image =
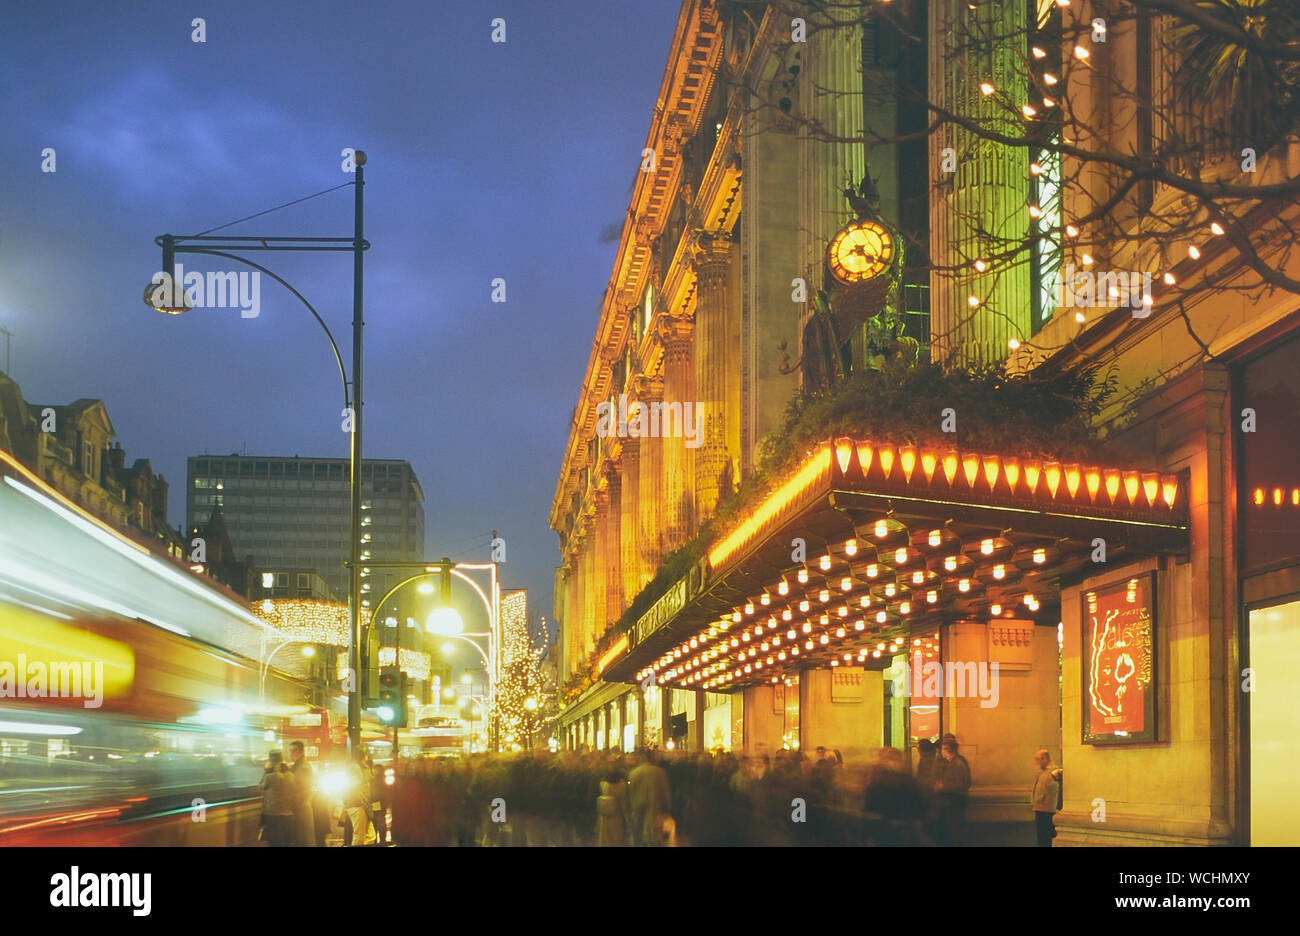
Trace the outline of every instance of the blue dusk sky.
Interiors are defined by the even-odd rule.
[[[410,460],[425,490],[427,553],[486,560],[492,528],[508,542],[504,586],[530,590],[530,617],[550,616],[557,539],[546,518],[616,246],[601,234],[625,215],[679,7],[678,0],[387,2],[52,2],[7,5],[0,37],[0,152],[8,179],[0,189],[0,326],[12,331],[12,373],[29,401],[59,404],[83,397],[103,399],[129,462],[144,456],[172,483],[171,525],[184,523],[185,458],[203,452],[346,457],[348,438],[340,429],[341,385],[324,335],[296,299],[264,277],[258,318],[241,318],[238,309],[206,309],[173,319],[149,312],[140,299],[161,261],[154,236],[202,231],[347,181],[340,153],[347,146],[367,151],[366,220],[365,455]],[[339,255],[254,255],[307,296],[329,324],[350,366],[351,256]],[[227,234],[351,235],[351,187],[231,228]],[[223,269],[219,259],[181,256],[186,269]],[[507,303],[491,303],[491,281],[506,279]],[[506,19],[506,43],[491,42],[491,21]],[[205,43],[192,42],[194,17],[205,19]],[[57,172],[42,172],[44,149],[54,149]]]

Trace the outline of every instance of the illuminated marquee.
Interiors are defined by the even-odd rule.
[[[776,684],[789,669],[807,666],[854,667],[900,652],[904,642],[925,635],[948,614],[975,621],[1034,623],[1034,615],[1060,591],[1059,579],[1091,566],[1098,535],[1129,556],[1186,550],[1188,484],[1178,474],[1100,466],[1083,461],[1009,456],[839,438],[821,445],[709,551],[703,578],[709,594],[731,605],[702,607],[670,589],[633,629],[626,677],[682,688],[722,691],[757,683]],[[826,528],[846,522],[841,539],[829,537],[818,552],[779,571],[781,530],[798,521]],[[1137,737],[1152,727],[1150,716],[1137,723],[1109,729],[1107,740]],[[1145,690],[1150,667],[1131,685],[1126,661],[1120,668],[1125,693]],[[664,624],[691,615],[671,644],[657,639]],[[602,666],[623,679],[624,659],[620,657]],[[1135,590],[1149,602],[1151,587],[1139,579]],[[1024,662],[998,646],[1008,665]],[[1098,686],[1099,693],[1118,693],[1118,686]],[[639,651],[643,644],[654,644],[653,657]],[[750,569],[748,556],[767,550]]]

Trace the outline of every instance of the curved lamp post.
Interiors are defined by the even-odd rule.
[[[165,234],[154,239],[162,250],[162,283],[156,275],[144,292],[144,302],[163,314],[180,315],[193,308],[182,283],[175,283],[175,258],[178,253],[205,254],[239,262],[271,277],[301,301],[320,325],[330,343],[343,383],[345,410],[351,413],[350,465],[349,626],[349,663],[351,682],[348,693],[348,738],[350,758],[360,750],[360,615],[362,420],[363,405],[362,384],[363,279],[364,253],[371,245],[363,237],[365,152],[354,151],[354,231],[352,237],[232,236],[204,234],[185,236]],[[230,251],[247,252],[352,252],[353,260],[352,379],[349,383],[338,346],[322,317],[300,293],[268,268]]]
[[[499,677],[500,650],[499,617],[500,590],[495,563],[453,563],[449,558],[436,563],[384,562],[367,564],[373,568],[414,569],[420,570],[397,582],[376,605],[369,624],[373,627],[379,611],[398,590],[411,583],[426,579],[431,575],[445,572],[466,582],[475,592],[483,603],[488,617],[488,630],[483,632],[465,632],[459,614],[449,607],[436,609],[427,623],[436,625],[439,629],[430,631],[445,637],[467,641],[475,647],[484,661],[487,678],[487,695],[488,716],[492,721],[488,728],[495,730],[495,717],[496,688]],[[463,571],[464,569],[486,571],[490,573],[490,598],[481,585]],[[486,653],[474,638],[486,638],[488,648]],[[443,610],[450,611],[453,616],[437,614]],[[429,594],[433,591],[420,588],[422,593]]]

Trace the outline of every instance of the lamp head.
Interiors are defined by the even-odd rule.
[[[431,612],[426,623],[427,630],[432,633],[444,636],[457,635],[463,633],[463,622],[459,614],[453,607],[438,607]]]
[[[162,270],[154,274],[144,291],[143,300],[147,306],[161,313],[180,316],[195,306],[185,293],[184,284],[175,282],[175,253],[172,235],[163,235],[159,240],[162,250]]]

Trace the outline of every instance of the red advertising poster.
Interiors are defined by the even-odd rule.
[[[1083,596],[1083,742],[1095,744],[1152,741],[1156,739],[1155,687],[1155,630],[1154,573],[1146,573],[1102,588],[1086,591]]]

